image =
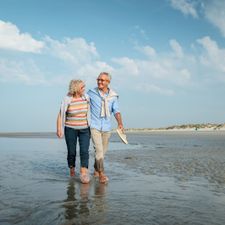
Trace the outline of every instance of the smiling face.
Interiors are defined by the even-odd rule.
[[[107,91],[108,90],[108,86],[110,82],[109,77],[105,74],[100,74],[97,79],[97,83],[99,90],[103,91]]]

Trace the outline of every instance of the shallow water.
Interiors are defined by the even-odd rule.
[[[208,225],[225,224],[224,210],[225,206],[225,132],[187,132],[183,133],[168,132],[128,134],[129,145],[122,144],[116,135],[112,136],[109,150],[106,156],[105,165],[110,181],[107,185],[100,184],[93,177],[89,185],[79,183],[79,174],[74,178],[69,178],[66,162],[66,147],[64,141],[48,136],[48,138],[32,137],[8,138],[4,137],[0,138],[0,225],[7,225],[11,224],[28,225],[57,224],[61,225],[84,224],[156,224],[200,224]],[[93,150],[91,146],[90,153],[90,169],[93,173]]]

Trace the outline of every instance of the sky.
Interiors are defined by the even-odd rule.
[[[66,95],[70,79],[83,79],[86,84],[86,91],[96,86],[96,79],[99,73],[103,71],[110,72],[112,76],[111,88],[119,93],[119,103],[125,128],[154,128],[193,123],[225,123],[225,48],[225,0],[95,0],[0,0],[0,132],[54,132],[56,128],[56,120],[62,99]],[[114,119],[113,126],[117,126]]]

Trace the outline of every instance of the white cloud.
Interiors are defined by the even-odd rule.
[[[57,57],[61,59],[66,62],[71,63],[75,65],[80,65],[78,64],[86,62],[85,63],[98,59],[99,56],[95,46],[94,43],[87,43],[85,39],[81,38],[76,38],[70,39],[72,38],[66,38],[62,41],[55,40],[49,37],[46,37],[45,40],[46,44],[47,54],[51,54],[52,56]]]
[[[210,37],[207,36],[197,40],[198,43],[205,49],[205,53],[202,53],[200,59],[201,57],[201,61],[205,66],[209,67],[215,71],[225,73],[225,65],[224,61],[225,57],[225,49],[220,49],[215,41],[210,38]]]
[[[195,41],[194,48],[189,50],[189,54],[185,52],[180,44],[174,39],[170,40],[172,51],[156,53],[158,54],[153,57],[137,58],[126,57],[118,58],[113,60],[116,64],[114,68],[114,73],[116,76],[123,77],[124,81],[122,84],[120,78],[120,85],[126,85],[135,89],[138,84],[138,89],[147,92],[152,92],[164,95],[173,95],[179,90],[185,90],[184,88],[191,87],[201,87],[205,85],[210,85],[210,83],[220,83],[225,81],[225,65],[224,61],[225,57],[225,49],[219,47],[216,41],[211,39],[210,37],[204,37]],[[142,46],[136,46],[137,51],[145,48]]]
[[[117,74],[118,72],[120,76],[124,76],[137,75],[139,74],[139,71],[137,63],[135,62],[136,61],[127,57],[123,57],[121,58],[113,58],[113,62],[114,62],[121,66],[120,69],[117,70]]]
[[[220,31],[224,38],[225,36],[225,1],[219,0],[173,0],[169,0],[172,7],[180,11],[185,15],[190,15],[194,17],[195,18],[199,18],[200,16],[204,16],[208,21],[220,30]]]
[[[105,62],[100,60],[100,57],[95,46],[93,42],[88,43],[84,38],[65,38],[61,41],[53,39],[49,37],[45,37],[45,46],[46,44],[45,53],[50,57],[57,58],[66,64],[66,68],[71,72],[66,76],[72,78],[76,77],[85,80],[88,84],[93,82],[101,71],[105,71],[112,72],[113,68]]]
[[[172,39],[171,41],[170,39],[170,45],[174,52],[176,57],[181,58],[183,57],[183,51],[181,46],[176,40]]]
[[[156,52],[155,49],[150,46],[146,45],[147,46],[139,47],[141,46],[136,46],[136,48],[135,49],[139,51],[149,57],[153,57],[156,56]]]
[[[153,91],[160,94],[171,95],[175,92],[171,90],[177,86],[181,87],[189,84],[191,77],[191,72],[186,64],[187,58],[186,56],[184,60],[181,56],[180,58],[174,57],[174,50],[172,53],[162,54],[158,54],[153,57],[147,57],[146,59],[142,59],[125,57],[114,59],[112,60],[117,64],[113,70],[117,77],[122,77],[135,87],[137,83],[140,90],[148,92]],[[173,41],[173,45],[176,52],[179,56],[183,55],[182,47],[177,42]],[[144,49],[144,47],[140,46],[136,46],[136,50]],[[147,85],[153,83],[157,83],[157,86],[151,85]]]
[[[3,82],[19,82],[24,83],[29,85],[38,84],[46,84],[46,80],[45,79],[41,73],[38,68],[32,60],[21,61],[15,60],[17,61],[11,60],[1,59],[0,62],[0,80]]]
[[[206,5],[205,3],[205,15],[208,20],[221,31],[222,34],[225,38],[225,1],[219,0],[210,0],[212,1],[208,1]]]
[[[65,38],[61,41],[52,39],[51,37],[47,37],[43,38],[43,41],[38,41],[32,38],[30,34],[26,33],[21,33],[18,27],[12,23],[1,21],[0,19],[0,48],[8,50],[14,50],[14,54],[8,54],[6,58],[3,57],[0,63],[0,80],[6,82],[18,81],[26,84],[61,83],[66,82],[70,79],[75,77],[89,81],[94,80],[100,72],[105,70],[110,72],[114,69],[105,62],[100,60],[100,58],[94,43],[92,42],[88,43],[84,38]],[[18,61],[17,52],[23,52],[40,53],[33,58],[30,54],[26,55],[27,54],[20,55]]]
[[[180,11],[185,15],[190,15],[195,18],[198,18],[198,14],[196,8],[195,10],[195,6],[192,1],[188,0],[170,0],[170,2],[173,8],[178,10]]]
[[[159,57],[158,59],[150,60],[141,60],[137,61],[138,65],[139,65],[141,74],[146,74],[150,77],[154,78],[155,79],[164,79],[168,78],[168,74],[170,69],[170,63],[167,61]]]
[[[181,69],[180,72],[181,84],[183,80],[189,80],[191,77],[190,71],[187,69]]]
[[[102,71],[108,71],[112,73],[113,77],[113,81],[118,86],[128,87],[132,89],[137,89],[146,92],[152,92],[164,95],[174,95],[179,88],[182,89],[186,86],[191,85],[196,81],[200,83],[204,79],[225,80],[224,76],[225,68],[224,60],[225,56],[225,49],[219,48],[218,44],[208,36],[197,40],[198,45],[193,45],[196,49],[191,53],[187,54],[177,40],[171,39],[169,42],[172,50],[165,52],[156,52],[154,48],[149,45],[141,46],[134,42],[134,49],[144,54],[139,58],[125,56],[117,58],[112,58],[113,65],[102,60],[94,43],[88,42],[83,38],[65,38],[61,41],[52,39],[50,36],[43,39],[43,47],[40,53],[34,57],[29,54],[20,55],[19,62],[16,54],[9,54],[0,60],[0,79],[2,82],[11,81],[18,81],[27,84],[64,84],[73,78],[79,78],[84,80],[92,86],[95,83],[97,75]]]
[[[174,91],[170,89],[168,89],[162,88],[156,85],[146,83],[144,84],[139,85],[135,88],[138,90],[142,92],[153,93],[154,93],[162,95],[170,96],[174,95]]]
[[[209,36],[205,36],[207,37],[204,37],[200,39],[197,40],[197,42],[203,46],[207,51],[210,55],[214,55],[215,56],[218,52],[219,48],[218,50],[218,46],[216,42],[212,40]]]
[[[44,43],[40,41],[38,41],[31,37],[31,35],[27,33],[21,33],[17,26],[11,23],[0,20],[0,48],[13,50],[18,51],[26,52],[39,53],[44,46]]]

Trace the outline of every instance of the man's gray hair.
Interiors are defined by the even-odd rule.
[[[101,72],[99,75],[99,76],[104,75],[106,75],[108,78],[110,82],[112,78],[110,74],[111,73],[105,72]]]

